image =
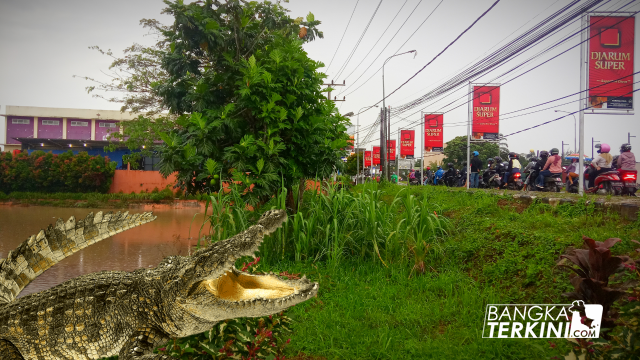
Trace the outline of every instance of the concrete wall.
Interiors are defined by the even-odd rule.
[[[7,117],[6,140],[5,144],[21,144],[18,141],[13,139],[15,137],[34,137],[34,118],[32,117],[12,116]],[[13,119],[25,119],[29,120],[29,124],[13,124]]]
[[[42,118],[39,117],[37,121],[38,123],[38,134],[37,138],[50,139],[63,139],[63,119],[61,118],[42,117]],[[57,125],[51,125],[52,122],[57,122]]]
[[[116,170],[112,184],[109,190],[109,193],[118,193],[121,191],[124,193],[129,193],[133,192],[138,193],[144,190],[151,192],[156,186],[159,190],[163,190],[168,184],[171,188],[175,184],[176,180],[175,174],[170,175],[167,179],[164,179],[161,174],[157,171],[125,170]]]
[[[87,140],[91,140],[91,126],[92,122],[91,119],[67,119],[67,123],[66,127],[67,131],[66,139]],[[86,123],[86,126],[72,126],[72,122],[77,122]]]
[[[96,120],[95,123],[95,138],[94,140],[102,141],[104,140],[108,140],[107,135],[112,132],[119,132],[118,121],[112,121]],[[102,127],[105,126],[101,124],[116,124],[116,127]]]

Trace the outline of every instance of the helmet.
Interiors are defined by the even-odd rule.
[[[549,153],[547,151],[543,150],[544,151],[541,151],[539,155],[541,159],[542,158],[545,158],[549,156]]]
[[[552,148],[550,151],[551,155],[557,155],[559,154],[559,150],[556,148]]]
[[[502,158],[498,156],[497,156],[493,159],[497,162],[500,163],[502,162]]]
[[[428,167],[425,169],[430,170],[430,166],[426,166]]]
[[[474,151],[473,154],[475,156],[479,156],[479,152],[478,151]]]
[[[488,164],[492,164],[494,161],[494,159],[493,158],[489,158],[487,161]]]
[[[439,166],[436,168],[441,169],[442,169],[442,166]]]
[[[623,152],[631,151],[632,147],[631,149],[631,144],[625,143],[626,144],[622,144],[620,150],[621,154]]]
[[[518,158],[518,154],[514,152],[510,152],[509,154],[509,158],[512,159],[516,159]]]
[[[464,160],[462,163],[463,166],[466,166],[467,164],[466,160],[465,162]]]
[[[453,167],[453,163],[449,163],[448,162],[447,167],[452,168]]]
[[[609,153],[610,151],[610,146],[608,144],[604,143],[603,143],[600,148],[600,151],[603,153]]]

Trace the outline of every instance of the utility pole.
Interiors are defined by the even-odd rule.
[[[386,162],[387,176],[387,181],[390,181],[391,169],[391,163],[390,154],[391,152],[389,148],[390,144],[390,136],[391,138],[390,129],[390,106],[388,106],[387,113],[387,124],[386,122],[387,128],[386,139],[387,155],[386,159],[387,163]]]
[[[561,155],[562,157],[566,156],[566,154],[564,150],[565,145],[566,146],[569,146],[569,144],[565,144],[563,140],[562,142]]]
[[[629,140],[633,137],[635,138],[636,136],[631,136],[629,131],[628,136],[628,142],[626,143],[631,144],[631,140]]]
[[[343,84],[337,84],[332,80],[330,84],[323,84],[323,86],[331,86],[329,87],[338,86],[345,86],[346,84],[346,80],[343,81]],[[344,98],[341,100],[336,99],[335,95],[333,100],[332,98],[331,100],[331,91],[329,91],[328,94],[328,100],[337,101],[346,101],[346,97],[342,97]]]
[[[384,172],[386,169],[386,165],[385,161],[386,157],[386,133],[385,135],[386,125],[385,119],[386,115],[386,110],[384,106],[381,110],[380,136],[380,172],[381,180],[384,179]]]

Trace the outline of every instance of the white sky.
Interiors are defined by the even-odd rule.
[[[95,44],[118,53],[133,42],[149,44],[153,41],[139,24],[141,18],[156,18],[168,24],[172,19],[159,13],[166,5],[160,0],[113,1],[108,2],[91,0],[27,1],[8,0],[0,3],[0,111],[4,114],[6,105],[104,109],[119,109],[118,105],[90,97],[83,88],[90,84],[72,75],[83,75],[104,79],[110,60],[87,47]],[[385,67],[385,83],[387,94],[405,81],[426,64],[489,7],[495,0],[445,0],[418,31],[417,28],[441,0],[384,0],[364,37],[342,74],[336,77],[378,5],[379,0],[360,0],[343,41],[328,71],[329,80],[352,85],[406,20],[405,24],[390,44],[357,83],[340,96],[347,94],[376,72],[386,58],[398,52],[417,50],[418,56],[405,55],[394,58]],[[570,0],[503,0],[439,58],[385,102],[392,107],[407,103],[425,93],[489,51],[523,25],[510,39],[570,2]],[[568,95],[579,91],[579,48],[576,48],[501,88],[501,113],[510,112]],[[286,6],[294,18],[311,12],[323,23],[320,27],[326,37],[304,45],[310,57],[323,62],[328,66],[344,32],[357,0],[291,0]],[[590,156],[591,137],[610,144],[616,154],[620,144],[627,141],[627,133],[631,132],[634,151],[640,151],[640,116],[587,115],[585,128],[586,152]],[[574,147],[574,118],[570,116],[561,120],[508,138],[510,150],[520,152],[561,147],[562,140]],[[378,74],[338,105],[343,114],[375,103],[382,98],[382,74]],[[501,133],[508,134],[561,116],[550,109],[500,122]],[[466,121],[468,109],[465,105],[445,114],[444,140],[466,134],[466,125],[445,126]],[[373,109],[360,115],[361,139],[379,112]],[[574,37],[564,45],[535,61],[526,70],[578,43],[580,37]],[[424,111],[442,111],[441,105],[464,95],[465,91],[459,91],[440,102],[427,105]],[[617,9],[631,0],[605,0],[604,10]],[[511,67],[507,66],[476,80],[485,83]],[[402,115],[412,122],[420,119],[419,107]],[[392,133],[410,123],[394,117],[392,121]],[[522,60],[553,42],[546,41],[525,53]],[[555,108],[572,112],[578,110],[578,101]],[[575,32],[579,26],[576,22],[553,39]],[[623,10],[640,11],[640,2],[636,1]],[[534,109],[540,109],[578,99],[574,97]],[[639,50],[635,49],[635,70],[640,69]],[[640,36],[640,26],[636,25],[636,37]],[[373,51],[363,59],[378,39]],[[0,139],[5,128],[0,124]],[[406,19],[417,4],[414,14]],[[389,23],[389,30],[380,38]],[[412,33],[412,38],[401,47]],[[373,144],[362,144],[369,149]],[[336,95],[345,88],[339,87]]]

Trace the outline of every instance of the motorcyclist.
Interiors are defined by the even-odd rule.
[[[467,171],[468,167],[467,166],[467,162],[465,161],[462,162],[462,167],[460,172],[458,175],[458,182],[456,185],[461,187],[466,185]]]
[[[541,189],[544,188],[544,183],[545,177],[551,176],[555,174],[561,174],[562,170],[561,166],[562,158],[559,154],[559,150],[556,148],[552,148],[550,151],[551,156],[549,156],[542,170],[538,175],[536,181],[536,186]]]
[[[452,186],[455,179],[456,174],[456,170],[453,163],[448,163],[447,165],[448,169],[445,174],[445,184],[448,186]]]
[[[479,157],[479,153],[478,151],[474,151],[473,153],[473,157],[471,161],[470,176],[470,188],[478,188],[479,182],[479,173],[482,168],[483,164]]]
[[[604,142],[600,147],[599,153],[592,161],[591,166],[596,170],[591,169],[589,176],[589,188],[593,188],[596,177],[600,174],[611,170],[613,160],[613,156],[609,153],[610,151],[610,146]]]
[[[434,185],[437,185],[438,180],[441,180],[443,177],[445,173],[441,166],[438,166],[437,170],[434,175]]]
[[[399,183],[398,182],[398,177],[394,171],[391,176],[391,182],[395,184]]]
[[[519,161],[519,156],[518,154],[514,152],[510,152],[508,156],[509,156],[509,162],[507,168],[507,170],[504,175],[503,180],[503,184],[506,185],[511,175],[516,173],[520,173],[521,165]]]
[[[579,167],[578,159],[572,159],[572,161],[570,165],[566,168],[566,172],[569,184],[573,184],[574,182],[574,178],[576,178],[579,176],[578,172],[579,170],[578,165]]]
[[[621,153],[617,160],[617,168],[623,170],[636,170],[636,164],[635,155],[631,151],[631,145],[627,143],[621,145],[620,152]]]
[[[429,166],[428,165],[424,173],[424,181],[423,185],[427,185],[429,181],[433,175],[433,174]]]

